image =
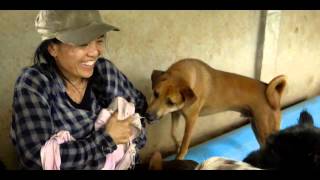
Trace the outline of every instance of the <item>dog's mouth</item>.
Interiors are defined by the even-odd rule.
[[[146,114],[146,118],[153,121],[154,120],[159,120],[163,117],[161,115],[160,117],[158,116],[154,113],[147,112]]]

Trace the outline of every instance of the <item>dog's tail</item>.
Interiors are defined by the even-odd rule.
[[[287,79],[285,75],[279,75],[271,80],[267,87],[266,91],[266,95],[269,103],[273,109],[279,109],[280,107],[280,100],[283,92],[286,86]]]
[[[313,117],[309,114],[307,110],[303,110],[300,114],[299,120],[298,123],[300,125],[313,127],[314,125],[313,121]]]

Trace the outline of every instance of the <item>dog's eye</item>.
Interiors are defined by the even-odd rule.
[[[169,99],[168,98],[166,102],[169,106],[173,106],[175,104]]]
[[[159,94],[158,93],[154,91],[154,97],[157,98],[159,97]]]

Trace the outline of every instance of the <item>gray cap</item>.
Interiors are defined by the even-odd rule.
[[[104,34],[109,31],[119,31],[119,29],[111,25],[104,23],[98,10],[41,10],[38,14],[35,21],[35,26],[37,31],[41,36],[43,40],[55,38],[65,43],[71,43],[77,45],[85,44]]]

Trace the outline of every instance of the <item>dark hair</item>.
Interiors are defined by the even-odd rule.
[[[48,48],[50,44],[61,44],[63,43],[59,40],[55,38],[51,39],[50,39],[42,41],[38,47],[37,48],[34,54],[34,59],[33,57],[34,62],[33,66],[43,73],[48,76],[55,71],[60,75],[64,84],[66,85],[66,81],[68,81],[71,85],[75,87],[71,81],[63,74],[57,66],[55,60],[53,56],[49,53]],[[45,59],[44,60],[46,63],[48,68],[45,69],[41,68],[41,59]]]
[[[34,62],[33,66],[35,67],[41,71],[45,74],[49,76],[50,76],[50,72],[51,74],[55,69],[58,70],[58,69],[56,66],[55,60],[53,56],[49,53],[48,48],[50,44],[61,44],[62,42],[55,38],[51,39],[49,39],[42,41],[35,51],[33,59]],[[43,70],[43,68],[41,68],[42,58],[48,66],[49,73],[47,70]]]
[[[40,66],[41,62],[41,57],[43,57],[43,58],[47,64],[51,66],[55,66],[55,62],[54,57],[52,57],[48,50],[49,45],[52,44],[59,44],[63,43],[59,40],[55,38],[51,39],[50,39],[42,41],[38,47],[37,48],[34,54],[34,65],[39,66]]]
[[[51,72],[52,74],[55,69],[62,78],[63,82],[63,83],[67,83],[64,81],[68,81],[70,82],[63,74],[56,65],[54,57],[49,53],[48,48],[50,44],[59,44],[63,43],[59,40],[55,38],[51,39],[50,39],[42,41],[38,47],[37,48],[34,54],[34,66],[47,75],[48,75],[49,77]],[[48,71],[43,71],[41,67],[41,61],[42,57],[48,66],[49,73]]]

